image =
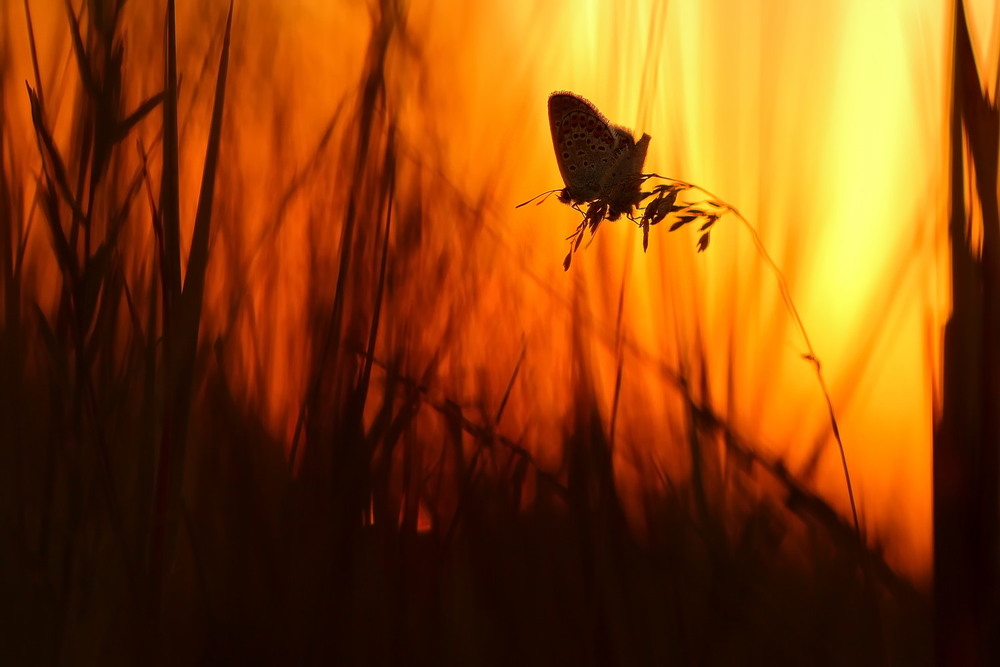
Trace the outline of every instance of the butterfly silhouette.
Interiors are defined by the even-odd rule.
[[[637,143],[628,129],[611,124],[587,99],[569,92],[555,92],[549,97],[548,106],[550,128],[558,166],[566,187],[559,194],[559,201],[576,206],[586,203],[607,205],[606,219],[614,220],[623,214],[631,214],[633,207],[639,204],[644,197],[640,190],[643,179],[641,174],[651,136],[644,133]]]

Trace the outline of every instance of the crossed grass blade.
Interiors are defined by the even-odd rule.
[[[191,409],[197,347],[208,259],[208,249],[221,140],[232,26],[233,1],[229,6],[218,70],[209,135],[186,275],[181,289],[179,271],[179,223],[177,103],[176,38],[173,0],[168,0],[166,48],[167,53],[163,140],[164,152],[161,191],[160,219],[163,231],[168,281],[164,303],[165,349],[167,368],[167,386],[164,422],[158,461],[149,569],[152,609],[158,613],[162,591],[165,564],[169,559],[177,526],[176,520],[184,469],[188,423]],[[171,304],[177,305],[174,314]]]

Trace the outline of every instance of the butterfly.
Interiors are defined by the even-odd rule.
[[[641,174],[651,136],[644,133],[637,143],[631,133],[625,128],[611,124],[594,105],[579,95],[567,92],[555,92],[549,96],[548,111],[551,133],[558,166],[566,187],[559,194],[559,201],[577,206],[581,204],[599,202],[607,205],[607,218],[614,221],[622,214],[631,214],[632,208],[640,203],[643,198],[640,188],[643,179]]]

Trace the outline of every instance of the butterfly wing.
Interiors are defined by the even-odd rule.
[[[614,152],[612,164],[605,173],[600,186],[605,189],[627,181],[641,174],[649,144],[650,137],[645,133],[637,144],[629,133],[623,130],[628,141],[624,143]]]
[[[634,142],[629,134],[630,144],[618,152],[614,163],[605,176],[600,185],[601,194],[609,201],[609,218],[614,219],[622,213],[631,213],[632,207],[638,205],[642,198],[640,193],[642,181],[641,176],[651,137],[644,133],[638,142]]]
[[[620,158],[623,151],[627,151],[626,136],[628,144],[635,144],[626,130],[611,125],[605,117],[588,101],[572,93],[558,92],[551,95],[548,102],[550,128],[558,165],[569,199],[576,201],[589,201],[601,195],[601,187],[609,170]]]

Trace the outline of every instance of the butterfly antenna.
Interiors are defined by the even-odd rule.
[[[519,208],[524,206],[528,204],[537,199],[542,198],[541,201],[538,201],[537,206],[544,202],[546,198],[547,198],[553,194],[561,191],[563,189],[559,188],[541,193],[522,203],[517,205],[515,208]]]

